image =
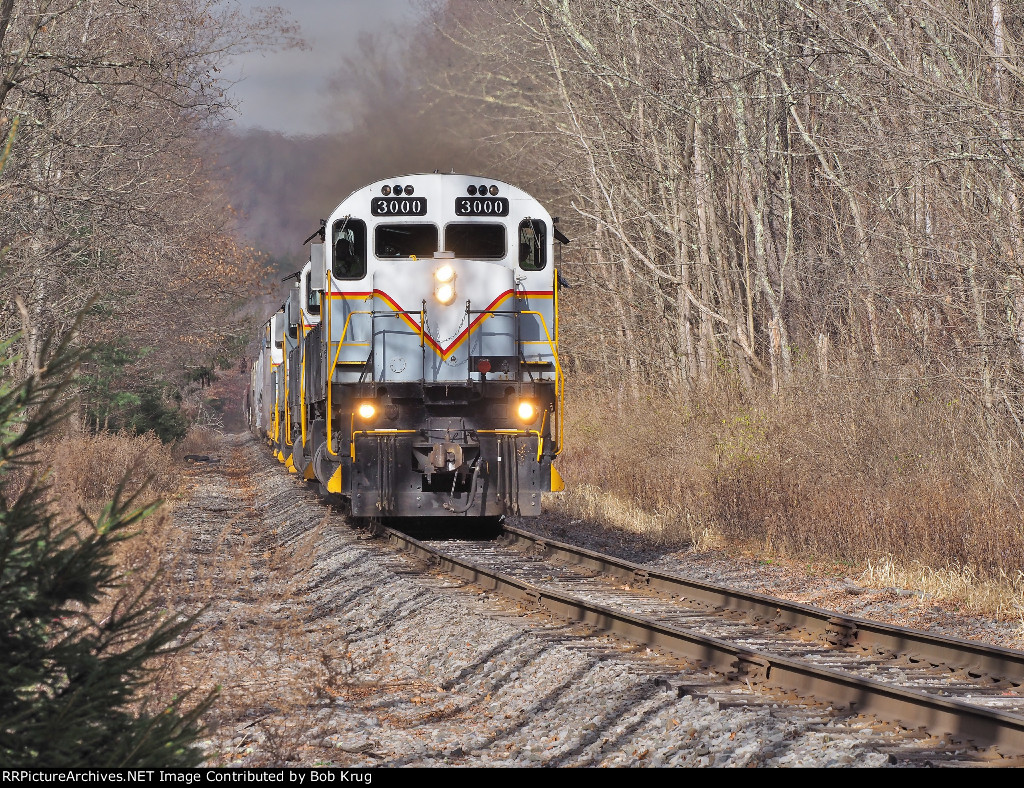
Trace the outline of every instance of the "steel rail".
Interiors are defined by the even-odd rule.
[[[1004,755],[1024,755],[1024,716],[988,708],[872,680],[766,651],[758,650],[601,605],[535,585],[442,552],[392,528],[381,528],[379,532],[397,547],[467,581],[546,610],[565,619],[578,621],[633,642],[662,650],[730,675],[788,693],[793,693],[890,720],[897,720],[909,728],[923,728],[933,735],[996,749]],[[577,555],[587,568],[598,569],[589,562],[605,561],[610,566],[643,568],[596,553],[539,538],[518,529],[506,528],[512,540],[540,545],[555,555]],[[757,597],[762,605],[772,598],[721,589],[736,601]],[[672,577],[666,573],[653,573],[658,579]]]
[[[550,540],[517,528],[504,526],[504,538],[507,544],[527,547],[553,560],[576,565],[708,606],[747,613],[755,622],[773,624],[798,629],[837,645],[853,646],[869,652],[892,656],[901,655],[912,661],[962,671],[975,678],[988,676],[995,680],[1005,679],[1018,686],[1024,683],[1024,652],[970,640],[933,634],[853,616],[847,616],[812,606],[708,583],[672,573],[649,569],[638,564],[565,543]]]

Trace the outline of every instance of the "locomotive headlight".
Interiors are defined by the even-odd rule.
[[[455,276],[455,271],[451,265],[443,265],[435,271],[435,278],[438,282],[443,284],[452,282]]]
[[[446,283],[438,286],[435,291],[435,296],[439,302],[446,305],[451,303],[455,299],[456,293],[453,283]]]
[[[374,417],[376,413],[376,409],[373,403],[367,401],[359,404],[357,409],[357,413],[361,419],[368,421]]]
[[[535,407],[530,401],[522,400],[517,407],[517,415],[522,421],[527,423],[531,422],[536,418],[537,412]]]

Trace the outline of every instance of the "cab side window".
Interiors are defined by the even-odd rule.
[[[321,296],[320,292],[311,290],[311,273],[307,273],[305,279],[306,303],[306,312],[311,315],[320,315],[320,300]]]
[[[366,274],[366,226],[362,220],[348,218],[335,221],[332,230],[332,274],[336,279],[355,280],[364,278]]]
[[[545,223],[541,220],[524,219],[519,226],[518,236],[519,246],[518,261],[521,269],[527,271],[538,271],[544,269],[546,264],[545,250],[546,246],[546,230]]]

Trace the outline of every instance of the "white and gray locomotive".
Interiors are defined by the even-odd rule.
[[[309,241],[309,260],[299,273],[282,309],[264,325],[247,398],[249,423],[288,468],[346,503],[354,517],[463,516],[477,518],[539,514],[543,492],[563,489],[553,462],[562,449],[563,377],[558,356],[558,284],[554,242],[567,242],[544,207],[526,192],[506,183],[476,176],[434,173],[402,176],[372,183],[344,199]]]

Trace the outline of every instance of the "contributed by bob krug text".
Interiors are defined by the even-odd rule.
[[[331,768],[276,769],[231,769],[121,769],[99,770],[70,769],[58,770],[33,769],[19,770],[0,770],[0,783],[163,783],[167,784],[228,783],[288,783],[295,785],[354,783],[372,784],[374,773],[368,770]]]

